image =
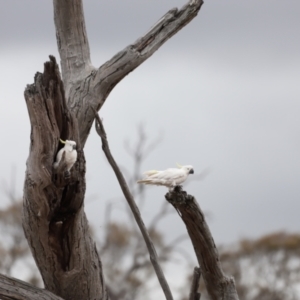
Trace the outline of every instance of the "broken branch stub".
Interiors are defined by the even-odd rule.
[[[165,196],[166,200],[172,204],[182,219],[186,226],[189,235],[192,242],[205,284],[208,293],[212,300],[239,300],[235,286],[234,279],[225,275],[221,267],[220,258],[217,249],[203,213],[198,204],[193,196],[188,194],[180,187],[176,187],[173,191],[169,192]]]

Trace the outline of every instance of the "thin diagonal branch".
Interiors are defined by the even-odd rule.
[[[102,148],[111,166],[114,171],[119,183],[123,193],[131,209],[137,223],[140,229],[148,249],[150,255],[150,259],[164,293],[167,300],[173,300],[173,298],[168,284],[166,280],[160,265],[158,261],[158,257],[155,249],[145,225],[142,219],[138,208],[129,189],[125,180],[121,172],[110,151],[105,130],[99,115],[95,111],[95,116],[96,120],[95,124],[96,130],[102,141]]]
[[[5,300],[24,300],[28,299],[33,300],[62,300],[64,299],[44,289],[38,288],[34,286],[20,280],[6,276],[0,274],[0,299]]]

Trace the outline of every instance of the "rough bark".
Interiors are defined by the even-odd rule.
[[[27,283],[17,279],[6,276],[0,274],[0,299],[3,300],[13,300],[11,299],[18,300],[64,300],[64,299],[46,290],[35,287]]]
[[[141,38],[117,54],[113,58],[98,69],[91,65],[89,48],[84,19],[82,0],[53,0],[57,42],[61,59],[63,84],[54,58],[45,64],[44,74],[36,74],[34,84],[26,87],[25,96],[31,124],[30,150],[27,166],[24,188],[23,223],[25,234],[47,289],[66,299],[107,299],[100,260],[93,241],[90,236],[86,217],[83,208],[85,188],[85,161],[83,149],[95,116],[94,110],[99,110],[115,85],[149,57],[166,41],[187,24],[196,16],[202,4],[202,0],[190,0],[181,10],[173,9],[164,16]],[[54,170],[52,166],[57,152],[62,146],[59,142],[59,138],[76,140],[78,148],[78,158],[69,177],[65,176],[66,165],[63,160],[58,169]]]
[[[212,300],[237,300],[239,299],[236,291],[234,279],[232,277],[228,277],[223,273],[218,252],[208,226],[205,220],[204,215],[194,197],[188,194],[179,187],[174,190],[175,191],[170,192],[165,195],[166,200],[170,202],[175,208],[185,224],[193,245],[195,252],[208,293]]]
[[[140,65],[165,43],[169,39],[192,20],[198,13],[203,3],[203,0],[191,0],[179,10],[176,8],[171,10],[167,13],[142,37],[118,53],[98,69],[91,66],[88,42],[83,15],[83,12],[81,0],[54,0],[54,12],[58,47],[61,58],[63,77],[66,93],[66,99],[71,110],[78,119],[80,125],[80,138],[82,146],[84,146],[94,119],[94,109],[98,111],[102,106],[113,88],[128,74]]]
[[[91,64],[89,44],[85,24],[82,0],[53,0],[54,10],[54,19],[56,31],[57,44],[61,59],[62,75],[64,84],[65,84],[66,95],[69,95],[69,90],[73,85],[87,77],[91,72],[93,68]]]
[[[55,59],[50,56],[50,62],[45,63],[44,74],[37,73],[35,77],[35,83],[26,87],[25,97],[31,124],[30,153],[28,158],[24,190],[23,219],[23,227],[32,252],[43,279],[46,289],[66,299],[105,299],[105,291],[101,263],[88,229],[87,220],[83,208],[83,202],[85,190],[85,160],[80,141],[77,121],[66,105],[63,86]],[[53,165],[57,152],[62,146],[59,142],[59,138],[77,141],[78,160],[71,170],[70,176],[66,176],[66,166],[63,160],[57,169],[53,170]]]

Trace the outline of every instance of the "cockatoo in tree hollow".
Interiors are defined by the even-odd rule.
[[[53,166],[55,167],[53,168],[57,168],[62,158],[63,153],[65,152],[65,159],[67,166],[67,171],[71,171],[70,170],[76,161],[77,159],[76,142],[71,140],[68,140],[64,141],[60,139],[60,142],[66,145],[58,152],[56,157],[56,161]]]
[[[168,187],[170,191],[171,190],[176,186],[181,185],[187,178],[189,174],[193,174],[194,170],[192,166],[190,165],[180,166],[182,165],[177,164],[179,168],[170,168],[163,171],[151,170],[144,173],[144,175],[145,175],[143,179],[137,181],[137,183],[144,184],[155,185],[159,185]]]

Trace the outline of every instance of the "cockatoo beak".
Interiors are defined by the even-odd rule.
[[[183,166],[178,163],[176,163],[176,164],[178,168],[183,168],[181,167]]]
[[[194,174],[194,170],[192,168],[189,172],[189,174]]]
[[[73,145],[73,150],[76,150],[76,145]]]
[[[60,138],[60,142],[63,144],[66,144],[66,142],[61,139]]]

